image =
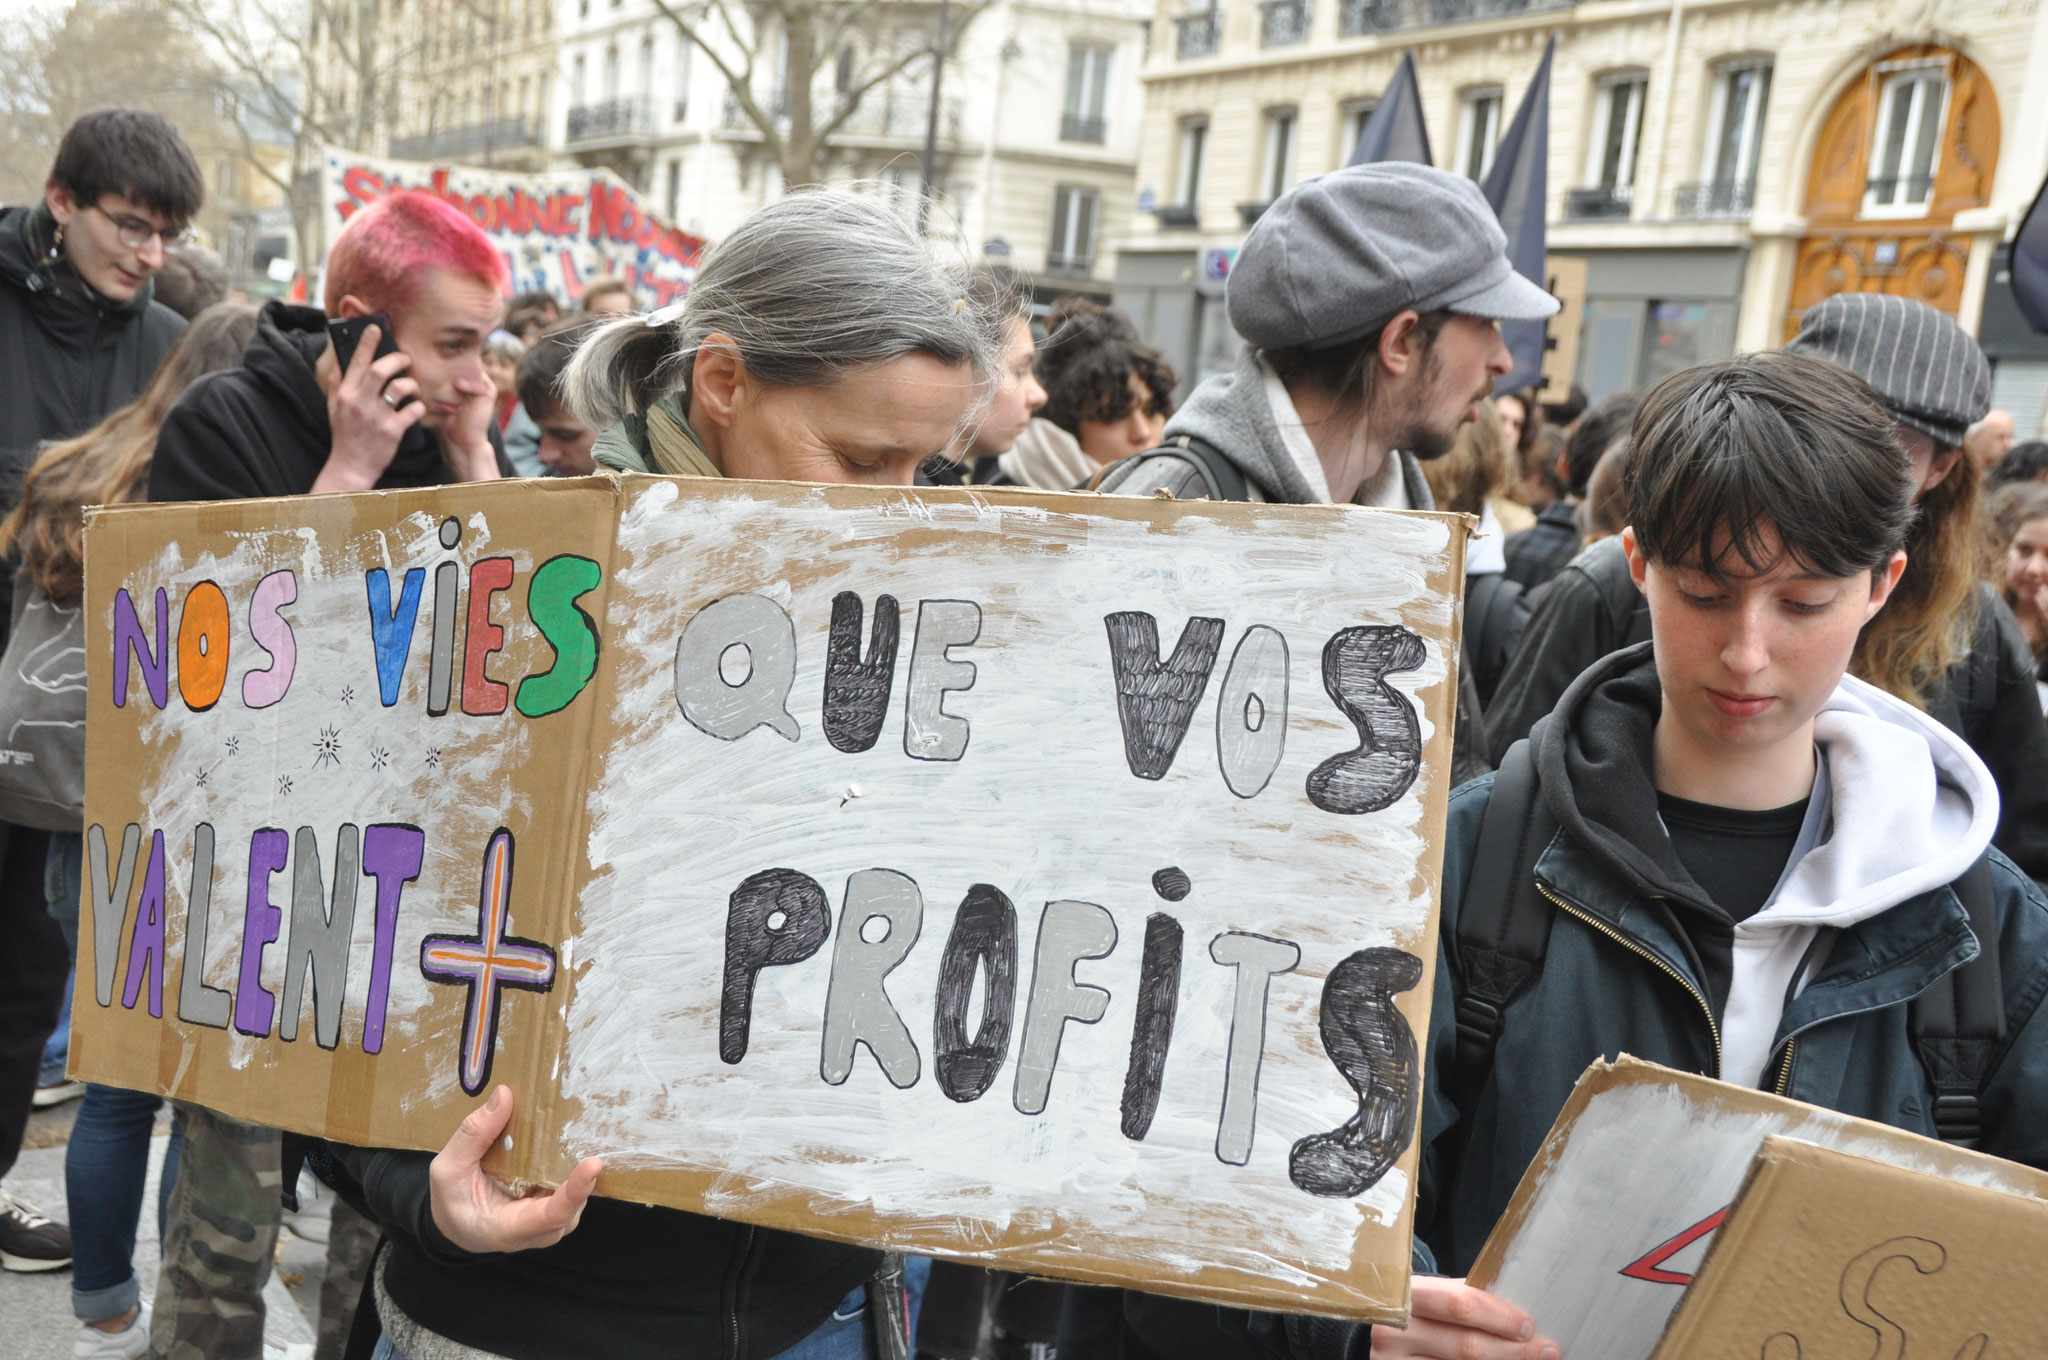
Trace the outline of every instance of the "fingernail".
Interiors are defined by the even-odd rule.
[[[1540,1355],[1539,1360],[1561,1360],[1561,1353],[1558,1347],[1551,1345],[1543,1348]]]
[[[494,1089],[489,1102],[490,1107],[494,1110],[503,1104],[508,1095],[508,1088],[501,1085]]]
[[[1533,1337],[1533,1320],[1525,1319],[1520,1325],[1517,1336],[1517,1340],[1526,1341]]]

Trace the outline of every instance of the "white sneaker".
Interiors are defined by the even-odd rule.
[[[300,1207],[297,1211],[285,1210],[282,1214],[282,1224],[303,1241],[323,1246],[328,1243],[333,1205],[333,1195],[311,1172],[302,1168],[296,1186],[297,1197]]]
[[[109,1332],[81,1324],[73,1348],[74,1360],[141,1360],[148,1352],[150,1310],[148,1304],[142,1304],[131,1324],[121,1331]]]

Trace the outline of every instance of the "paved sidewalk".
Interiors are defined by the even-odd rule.
[[[70,1271],[36,1274],[0,1271],[0,1352],[9,1360],[69,1360],[77,1325],[70,1306]],[[278,1267],[265,1294],[268,1310],[266,1352],[279,1357],[311,1357],[320,1275],[325,1266],[325,1248],[298,1240],[287,1231],[281,1238]],[[78,1106],[75,1101],[32,1115],[23,1151],[5,1183],[9,1191],[61,1222],[67,1219],[64,1174],[64,1141]],[[158,1243],[154,1227],[158,1176],[168,1136],[168,1106],[159,1119],[134,1262],[144,1300],[152,1299],[159,1266]]]

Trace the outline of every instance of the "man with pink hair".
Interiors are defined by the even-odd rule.
[[[151,470],[150,500],[208,500],[432,485],[510,475],[491,419],[494,389],[482,365],[483,344],[502,316],[506,264],[478,227],[458,209],[426,192],[406,190],[359,209],[331,246],[326,269],[325,311],[277,302],[266,305],[243,366],[195,383],[165,421]],[[328,319],[386,316],[398,352],[375,358],[384,326],[365,329],[345,370],[329,345]]]
[[[150,474],[150,501],[213,500],[434,485],[511,476],[492,416],[494,388],[483,367],[483,345],[501,318],[507,267],[481,231],[460,211],[431,194],[404,191],[360,209],[333,243],[327,262],[324,310],[275,302],[265,306],[242,366],[210,375],[189,387],[162,425]],[[278,1132],[181,1104],[186,1140],[180,1180],[169,1206],[149,1350],[159,1356],[262,1360],[265,1311],[262,1297],[283,1215],[283,1193],[294,1188],[299,1157],[284,1158]],[[365,328],[346,367],[338,363],[330,342],[328,318],[386,317],[398,351],[376,359],[383,325]],[[374,1229],[336,1209],[328,1281],[366,1268],[368,1251],[336,1249]]]

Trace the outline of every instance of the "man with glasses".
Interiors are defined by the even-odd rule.
[[[87,113],[66,131],[40,203],[0,209],[0,511],[17,503],[24,474],[42,443],[79,434],[138,396],[186,324],[176,313],[152,301],[151,279],[204,200],[201,174],[192,153],[175,128],[156,115],[126,108]],[[45,1045],[57,1023],[68,968],[64,938],[48,913],[44,890],[45,830],[0,824],[0,1019],[0,1178],[12,1168],[19,1151]],[[0,1188],[0,1268],[25,1271],[62,1269],[70,1264],[69,1233]],[[11,617],[9,576],[0,573],[0,621]]]

